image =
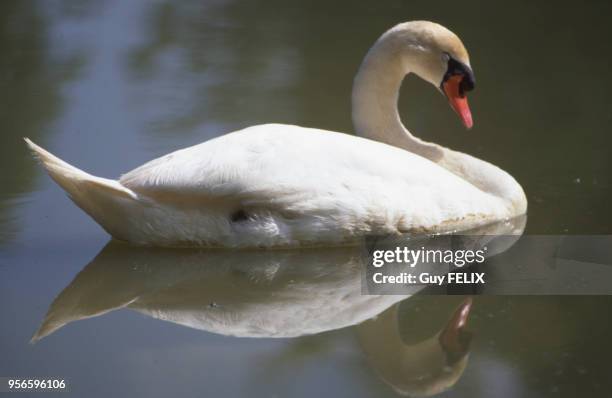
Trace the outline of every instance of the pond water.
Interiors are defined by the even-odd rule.
[[[0,3],[0,131],[0,377],[50,377],[66,379],[74,396],[307,396],[372,397],[439,393],[450,397],[610,395],[612,383],[609,377],[612,324],[610,296],[474,296],[467,326],[472,336],[467,356],[449,366],[440,366],[437,350],[428,348],[465,298],[454,296],[364,296],[358,293],[359,273],[347,248],[316,252],[227,254],[218,252],[145,250],[110,242],[107,234],[73,204],[32,159],[20,138],[26,136],[78,167],[104,177],[115,177],[159,155],[250,125],[275,121],[351,133],[350,92],[353,76],[366,50],[383,31],[404,20],[432,19],[458,32],[469,50],[478,85],[470,99],[476,127],[467,133],[440,95],[427,84],[409,77],[402,88],[400,110],[406,126],[417,135],[487,160],[510,172],[524,187],[530,204],[525,234],[612,235],[610,110],[609,69],[612,59],[609,49],[611,3],[555,3],[554,9],[523,0],[503,4],[469,0],[447,7],[429,2],[272,1],[258,2],[214,0],[210,1],[7,1]],[[36,343],[29,343],[41,325],[44,332]]]

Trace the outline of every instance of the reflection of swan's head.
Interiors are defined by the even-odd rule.
[[[400,394],[411,396],[429,396],[441,393],[454,385],[460,378],[467,364],[471,338],[471,333],[465,330],[467,319],[471,309],[472,301],[468,298],[457,308],[442,330],[431,337],[416,344],[405,344],[400,333],[400,325],[398,319],[398,304],[392,307],[372,320],[365,322],[358,327],[359,338],[362,346],[368,357],[370,363],[380,375],[382,379],[390,385]],[[435,305],[440,304],[435,299]]]

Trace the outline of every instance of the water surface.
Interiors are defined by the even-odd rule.
[[[611,234],[610,135],[609,28],[610,3],[557,2],[553,8],[522,0],[504,4],[469,0],[453,6],[424,2],[222,1],[177,1],[8,1],[0,3],[0,99],[0,319],[0,376],[68,378],[75,396],[196,396],[397,396],[398,390],[372,358],[363,328],[398,330],[401,344],[415,345],[439,333],[463,297],[417,296],[407,300],[390,296],[367,315],[383,314],[375,320],[331,330],[307,330],[291,323],[295,337],[236,337],[160,320],[164,313],[146,291],[164,292],[164,283],[170,284],[163,306],[186,306],[172,294],[172,288],[215,288],[207,277],[225,258],[195,264],[176,264],[184,254],[159,263],[112,250],[102,271],[72,297],[75,304],[88,305],[85,318],[70,323],[34,344],[29,343],[56,296],[91,271],[99,252],[108,254],[108,235],[70,202],[31,158],[20,137],[27,136],[64,159],[96,175],[114,177],[156,156],[250,125],[268,122],[296,124],[352,133],[349,98],[353,75],[369,46],[387,28],[406,19],[433,19],[459,33],[469,50],[478,85],[470,99],[476,127],[467,133],[440,95],[423,82],[409,77],[402,88],[400,108],[404,122],[416,135],[487,160],[510,172],[524,187],[530,203],[526,234]],[[565,396],[609,394],[610,303],[609,297],[476,297],[468,326],[474,331],[468,362],[445,396]],[[251,258],[237,261],[238,281],[265,281],[270,269],[249,268]],[[353,274],[341,268],[315,270],[313,278],[331,283]],[[154,301],[138,307],[128,302],[141,295]],[[220,309],[208,299],[200,310],[206,313]]]

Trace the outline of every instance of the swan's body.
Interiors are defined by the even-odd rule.
[[[357,131],[363,138],[328,131],[273,124],[250,127],[156,159],[124,175],[117,181],[94,177],[65,163],[28,140],[28,144],[41,160],[54,180],[68,192],[73,200],[116,238],[142,244],[227,246],[231,247],[335,244],[366,235],[414,232],[445,232],[464,229],[523,214],[527,209],[523,190],[510,175],[489,163],[415,138],[403,127],[396,110],[398,88],[404,76],[411,71],[432,82],[437,81],[443,67],[432,66],[428,47],[438,47],[467,65],[467,54],[457,37],[441,26],[427,22],[411,22],[399,25],[383,35],[368,54],[355,81],[353,93],[353,118]]]

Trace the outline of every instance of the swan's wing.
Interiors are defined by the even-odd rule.
[[[454,222],[468,217],[492,220],[502,218],[506,209],[497,198],[484,192],[432,162],[418,156],[394,147],[344,134],[284,125],[262,125],[235,132],[189,148],[183,149],[152,161],[126,174],[120,179],[120,183],[140,195],[144,195],[159,201],[232,212],[244,207],[276,212],[288,218],[315,217],[320,221],[351,229],[370,229],[376,224],[384,230],[402,230],[427,229],[432,226],[446,225],[452,228]]]
[[[281,202],[290,200],[295,195],[314,195],[313,187],[309,185],[298,175],[310,169],[308,164],[316,164],[311,151],[301,151],[299,147],[303,134],[295,134],[297,126],[263,125],[228,134],[200,144],[174,152],[151,161],[123,175],[120,180],[121,184],[139,194],[165,202],[177,201],[182,203],[186,201],[204,205],[248,202],[262,204],[268,202]]]

